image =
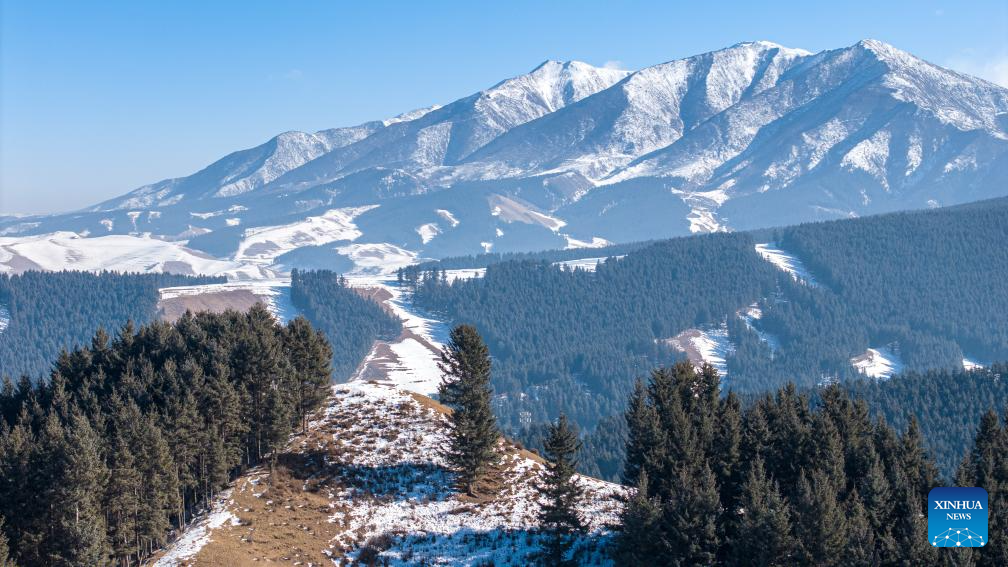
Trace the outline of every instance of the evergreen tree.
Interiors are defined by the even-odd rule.
[[[440,398],[454,410],[449,418],[449,446],[446,450],[446,458],[457,472],[460,485],[469,496],[476,496],[478,483],[484,478],[495,459],[499,433],[491,406],[490,365],[488,350],[474,327],[461,324],[451,332],[449,341],[443,350],[441,368],[445,375],[439,388]]]
[[[660,506],[649,495],[647,470],[642,470],[637,477],[637,483],[621,514],[621,530],[616,540],[614,555],[618,565],[645,565],[659,557],[660,551],[653,536],[656,531],[656,526],[661,516]]]
[[[666,443],[659,422],[657,412],[649,400],[649,394],[641,380],[637,380],[624,417],[628,428],[623,475],[623,483],[632,486],[638,484],[638,477],[648,469],[656,470],[656,464],[662,461]]]
[[[841,552],[847,543],[846,513],[837,501],[836,486],[825,472],[813,471],[811,481],[803,472],[799,480],[798,493],[794,508],[796,513],[794,528],[797,542],[800,548],[800,561],[805,564],[814,565],[840,565]]]
[[[879,557],[876,551],[874,531],[868,518],[867,511],[857,490],[851,490],[850,496],[844,504],[847,526],[845,544],[839,557],[840,565],[855,567],[866,567],[879,564]]]
[[[474,326],[468,325],[459,325],[450,332],[449,341],[442,350],[438,366],[445,378],[439,386],[439,400],[452,408],[458,404],[466,383],[490,382],[491,363],[488,349]]]
[[[306,318],[299,316],[288,323],[284,330],[284,347],[293,369],[295,383],[294,398],[294,406],[302,434],[307,431],[308,413],[322,403],[328,392],[328,386],[332,378],[332,350],[322,333],[313,329]]]
[[[293,409],[290,397],[284,389],[278,385],[270,387],[266,401],[266,418],[264,428],[264,440],[270,455],[270,480],[271,486],[279,451],[283,448],[291,432],[291,424],[293,416]]]
[[[790,565],[795,562],[794,554],[798,543],[793,537],[788,504],[780,494],[777,485],[766,476],[762,460],[758,459],[753,463],[743,489],[740,528],[734,547],[734,555],[737,563],[757,566]]]
[[[663,504],[656,531],[651,534],[660,544],[659,562],[672,565],[710,565],[716,560],[720,543],[717,527],[720,509],[717,484],[713,473],[706,463],[698,471],[680,467],[674,474],[672,488]]]
[[[547,565],[573,565],[577,562],[572,558],[567,558],[573,543],[571,535],[585,531],[585,526],[578,514],[578,509],[584,496],[583,490],[573,477],[577,466],[577,454],[581,447],[577,433],[569,423],[566,416],[561,414],[556,423],[549,428],[549,435],[545,443],[546,473],[538,488],[541,498],[545,500],[539,512],[539,521],[541,526],[547,533],[546,545],[542,553],[542,560]]]
[[[72,565],[97,565],[106,562],[109,552],[105,538],[106,532],[101,498],[109,475],[101,455],[101,440],[84,417],[75,413],[68,428],[61,465],[63,469],[62,476],[56,490],[56,497],[59,504],[56,528],[58,535],[50,544],[60,549],[61,560]]]

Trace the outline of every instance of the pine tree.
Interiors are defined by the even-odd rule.
[[[307,431],[308,414],[320,405],[325,399],[332,376],[332,350],[322,333],[313,329],[306,318],[299,316],[288,323],[284,331],[284,346],[293,367],[295,385],[294,396],[294,405],[302,433]]]
[[[266,401],[266,420],[264,426],[264,440],[270,456],[270,481],[272,485],[278,454],[285,444],[291,432],[291,424],[293,416],[293,410],[291,398],[284,389],[277,385],[270,388]]]
[[[656,545],[655,530],[661,515],[660,506],[649,496],[648,475],[646,470],[639,473],[637,483],[621,514],[621,530],[616,539],[614,555],[618,565],[644,565],[658,557],[660,552]]]
[[[451,331],[447,345],[442,350],[438,367],[445,376],[439,387],[439,400],[452,408],[458,404],[466,382],[478,383],[490,381],[491,363],[488,349],[474,326],[460,324]]]
[[[777,485],[766,476],[762,459],[757,459],[751,466],[749,475],[743,489],[742,504],[742,514],[739,533],[734,545],[734,556],[737,563],[756,566],[790,565],[795,562],[793,555],[798,544],[793,537],[788,504],[780,494]]]
[[[654,474],[656,463],[662,461],[665,442],[659,425],[657,412],[649,402],[647,390],[641,381],[637,380],[624,417],[628,427],[624,465],[623,482],[627,485],[636,485],[640,474],[646,472],[649,467]]]
[[[440,398],[454,410],[449,418],[449,446],[446,451],[446,457],[457,473],[460,486],[471,496],[477,495],[477,485],[486,475],[495,458],[499,435],[495,417],[491,409],[490,362],[488,350],[475,328],[467,325],[460,325],[451,332],[449,341],[443,350],[441,368],[445,375],[439,389]]]
[[[61,550],[62,560],[73,565],[98,565],[106,562],[109,552],[105,537],[106,533],[101,496],[104,492],[108,476],[108,471],[101,457],[101,440],[84,417],[75,413],[67,430],[66,441],[61,465],[63,469],[62,477],[57,489],[57,499],[61,506],[56,518],[58,535],[52,543]]]
[[[844,505],[846,520],[846,541],[839,558],[839,563],[844,566],[859,567],[868,567],[879,563],[878,556],[875,546],[875,533],[868,518],[867,511],[856,488],[850,494]]]
[[[720,512],[717,482],[711,469],[704,463],[698,470],[682,466],[675,471],[670,483],[671,490],[663,504],[658,526],[652,536],[660,542],[659,564],[690,565],[709,565],[715,561],[721,542],[718,536],[718,516]]]
[[[812,565],[836,565],[840,560],[840,554],[847,540],[846,514],[837,501],[835,485],[826,473],[814,470],[810,479],[803,471],[799,479],[797,498],[794,506],[796,513],[794,528],[797,542],[801,550],[800,558],[802,563]]]
[[[963,481],[968,479],[968,485],[982,487],[988,492],[989,506],[988,527],[989,531],[988,544],[979,552],[977,564],[983,567],[1008,564],[1008,504],[1008,444],[1008,422],[1003,430],[1000,424],[997,415],[993,410],[988,410],[981,419],[977,432],[973,450],[969,456],[966,471],[961,473]]]
[[[583,490],[574,478],[577,462],[577,454],[581,446],[576,431],[570,424],[565,415],[561,414],[556,423],[549,426],[549,434],[544,447],[547,460],[546,473],[538,488],[541,498],[546,501],[541,507],[539,514],[540,525],[547,533],[546,545],[542,554],[543,563],[547,565],[575,565],[576,560],[567,558],[573,543],[573,534],[584,532],[585,526],[578,514],[578,509],[584,496]]]

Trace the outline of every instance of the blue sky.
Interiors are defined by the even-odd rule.
[[[391,116],[416,107],[448,102],[529,70],[545,59],[574,59],[632,69],[719,48],[746,40],[765,39],[814,51],[845,46],[867,37],[880,39],[936,63],[1008,84],[1008,1],[951,2],[781,2],[768,6],[750,2],[494,2],[186,2],[65,2],[0,0],[0,212],[58,212],[83,207],[159,179],[190,174],[233,150],[254,146],[287,129],[316,130]]]

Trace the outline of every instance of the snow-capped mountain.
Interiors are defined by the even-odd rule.
[[[190,176],[161,181],[75,214],[0,219],[0,236],[16,237],[66,231],[93,236],[116,234],[151,237],[260,270],[282,271],[295,266],[380,269],[386,265],[454,254],[585,246],[710,231],[753,228],[959,203],[1008,194],[1008,89],[939,67],[883,43],[869,39],[848,47],[814,54],[765,42],[749,42],[631,72],[549,60],[529,72],[455,101],[356,126],[310,133],[286,132],[258,147],[231,154]],[[33,260],[21,253],[21,266]]]

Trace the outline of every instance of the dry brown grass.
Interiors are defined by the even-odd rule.
[[[330,517],[342,515],[340,510],[331,507],[325,480],[303,480],[306,472],[314,471],[314,467],[304,464],[305,470],[299,470],[295,459],[294,464],[278,465],[270,484],[268,471],[258,475],[259,483],[253,483],[254,476],[249,475],[239,480],[234,489],[231,510],[239,519],[239,525],[226,524],[213,531],[210,541],[195,558],[195,564],[202,566],[258,565],[264,563],[304,564],[331,564],[331,559],[324,552],[342,527],[338,522],[329,522]]]

